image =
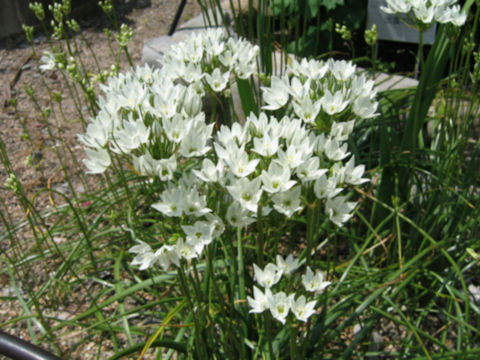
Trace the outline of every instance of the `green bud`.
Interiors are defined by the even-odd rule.
[[[58,92],[53,92],[53,94],[52,94],[54,99],[57,103],[61,103],[62,101],[62,93]]]
[[[51,24],[53,29],[53,35],[52,35],[55,39],[59,40],[63,38],[64,31],[64,27],[63,23],[58,23],[58,25],[57,26],[53,20],[52,20]]]
[[[43,4],[38,2],[33,2],[35,3],[30,3],[29,6],[30,10],[32,11],[39,21],[43,21],[45,18],[45,12],[43,6]]]
[[[108,15],[109,14],[113,11],[113,4],[112,0],[107,0],[103,1],[99,1],[98,4],[102,9],[103,12]]]
[[[46,119],[48,119],[49,118],[51,113],[51,109],[48,107],[46,107],[42,112],[43,117]]]
[[[29,41],[31,43],[33,40],[34,29],[33,26],[29,26],[24,24],[23,23],[22,28],[25,34],[27,41]]]
[[[347,41],[351,41],[352,37],[351,31],[344,25],[342,27],[340,24],[336,23],[335,26],[335,31],[339,34],[340,34],[342,39]]]
[[[55,20],[59,23],[61,23],[63,20],[63,10],[62,5],[58,3],[54,3],[53,10],[53,16]]]
[[[33,97],[35,92],[32,85],[30,83],[29,85],[25,85],[24,88],[24,89],[26,93],[29,97]]]
[[[259,72],[258,77],[262,85],[269,86],[270,86],[271,81],[270,76],[269,76],[266,74],[260,73]]]
[[[133,30],[125,24],[121,24],[120,31],[117,35],[117,40],[118,44],[122,47],[126,47],[128,44],[133,35]]]
[[[371,28],[372,29],[366,29],[364,34],[364,38],[367,45],[372,46],[376,44],[378,39],[378,34],[376,24],[373,24]]]
[[[12,191],[16,194],[19,194],[20,192],[20,184],[15,174],[11,173],[8,177],[4,184],[5,188],[6,188]]]
[[[15,108],[16,108],[18,103],[18,99],[13,97],[9,99],[9,105]]]
[[[25,160],[24,163],[26,166],[31,167],[33,166],[33,163],[31,155],[28,155]]]
[[[80,27],[77,21],[73,19],[69,20],[67,20],[66,23],[68,27],[69,28],[74,32],[80,32]]]
[[[71,11],[71,0],[62,0],[62,10],[64,15],[69,15]]]

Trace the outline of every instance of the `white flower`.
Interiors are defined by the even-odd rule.
[[[208,140],[210,139],[214,124],[207,125],[204,120],[204,113],[200,113],[202,117],[196,118],[188,132],[181,141],[179,151],[182,156],[187,157],[193,157],[205,155],[210,149],[210,147],[208,144]]]
[[[224,90],[227,84],[229,79],[230,73],[228,72],[222,74],[219,68],[215,68],[211,75],[207,73],[204,78],[210,86],[214,92],[220,92]]]
[[[204,74],[200,65],[200,64],[189,63],[185,66],[184,64],[181,68],[180,66],[179,72],[181,71],[180,75],[186,82],[191,84],[199,81],[203,78]]]
[[[229,50],[226,50],[218,56],[218,60],[226,67],[230,67],[234,64],[237,54]]]
[[[299,100],[309,96],[311,84],[311,78],[307,79],[304,84],[302,83],[298,77],[293,77],[290,84],[289,91],[292,96],[295,100],[299,101]]]
[[[349,136],[352,132],[354,127],[355,121],[356,120],[350,120],[352,121],[342,122],[333,122],[330,131],[330,137],[338,141],[339,142],[343,142],[347,140],[348,140]]]
[[[102,148],[98,148],[94,149],[86,148],[85,151],[89,159],[84,159],[83,162],[88,169],[87,173],[96,174],[102,173],[111,165],[111,160],[108,151]]]
[[[283,292],[278,293],[268,297],[269,307],[271,313],[274,318],[279,321],[284,325],[287,317],[292,305],[294,297],[294,293],[288,296]]]
[[[182,215],[183,211],[183,206],[182,208],[183,200],[183,192],[181,188],[176,187],[170,183],[167,189],[163,191],[161,195],[160,194],[161,201],[153,204],[152,207],[157,210],[161,212],[165,215],[171,217],[177,217]]]
[[[316,271],[315,275],[310,268],[311,267],[307,267],[306,274],[302,275],[302,283],[307,291],[312,292],[321,292],[327,287],[332,283],[324,280],[324,277],[322,271]]]
[[[247,296],[247,300],[249,305],[252,309],[248,312],[250,313],[261,313],[266,310],[269,306],[268,299],[267,295],[263,293],[260,289],[255,286],[253,288],[253,293],[254,297]],[[267,287],[266,292],[266,293],[271,291]],[[271,296],[271,292],[269,295]]]
[[[187,130],[191,125],[192,120],[188,120],[184,119],[182,115],[176,114],[169,118],[164,118],[162,122],[162,129],[165,133],[166,137],[173,143],[180,143],[184,137],[187,132]]]
[[[419,6],[415,6],[413,9],[413,13],[414,12],[416,18],[425,24],[430,24],[432,21],[434,17],[434,7],[432,6],[428,6],[427,7],[425,3],[423,3]]]
[[[193,86],[189,86],[185,92],[182,104],[182,110],[184,111],[185,115],[192,118],[198,115],[202,109],[202,99],[195,90]]]
[[[337,182],[336,177],[328,177],[324,174],[317,179],[314,184],[314,193],[318,199],[330,198],[334,197],[339,194],[342,190],[342,188],[337,188]]]
[[[365,170],[365,165],[359,165],[355,167],[355,158],[353,155],[352,157],[346,164],[344,170],[344,179],[346,183],[353,185],[359,185],[361,184],[369,181],[370,180],[366,178],[362,178],[363,175]]]
[[[373,80],[368,80],[363,73],[359,76],[355,76],[352,80],[350,87],[351,100],[359,96],[364,96],[368,97],[372,99],[376,96],[376,90],[373,90],[375,83]]]
[[[296,76],[304,76],[316,80],[322,79],[328,70],[328,64],[324,63],[324,62],[312,59],[310,60],[303,58],[300,63],[295,59],[292,60],[291,64],[288,64],[287,67],[290,72]]]
[[[284,106],[287,102],[289,98],[289,93],[288,80],[286,77],[282,79],[282,78],[275,76],[271,76],[271,83],[270,87],[262,87],[263,95],[263,99],[266,104],[261,108],[268,110],[276,110]]]
[[[225,154],[220,150],[222,150],[220,146],[215,146],[215,149],[220,158],[222,158],[230,168],[230,169],[235,176],[242,178],[247,176],[254,172],[260,160],[258,159],[249,160],[248,155],[243,146],[239,148],[233,143],[225,149]]]
[[[289,146],[286,151],[279,149],[278,152],[278,160],[283,164],[287,166],[293,170],[304,162],[309,156],[308,152],[305,151],[305,149],[298,146]]]
[[[270,263],[265,266],[264,270],[262,270],[255,264],[253,264],[255,281],[260,285],[265,288],[270,288],[277,283],[281,278],[282,274],[282,270],[278,268],[274,263]]]
[[[92,121],[87,127],[85,135],[77,134],[78,138],[82,143],[88,147],[92,147],[97,148],[105,146],[110,138],[111,132],[115,125],[119,121],[117,117],[109,113],[104,110],[100,110],[95,119],[92,119]]]
[[[346,198],[343,196],[339,196],[334,198],[328,198],[325,205],[325,211],[331,221],[340,227],[347,221],[352,217],[351,211],[355,208],[356,204],[355,202],[345,202]]]
[[[242,79],[246,79],[250,77],[255,70],[255,63],[251,62],[242,62],[240,58],[238,58],[234,66],[234,71],[238,78]]]
[[[169,119],[177,114],[178,100],[180,97],[180,92],[182,92],[178,86],[174,88],[172,84],[168,84],[166,88],[160,89],[156,89],[155,85],[153,90],[154,94],[153,99],[153,106],[148,107],[148,111],[152,114],[159,117],[163,119]]]
[[[297,186],[289,190],[274,194],[272,198],[274,205],[274,209],[287,217],[291,217],[295,213],[303,208],[301,205],[301,186]]]
[[[280,255],[276,255],[276,264],[279,269],[286,275],[290,275],[298,269],[304,262],[305,261],[300,262],[298,258],[296,260],[291,253],[285,259]]]
[[[182,192],[182,198],[181,205],[186,215],[201,216],[211,212],[211,209],[206,207],[206,195],[200,195],[196,187],[191,187],[189,188],[184,188]]]
[[[227,186],[227,190],[236,201],[244,208],[254,213],[258,212],[257,211],[258,203],[260,199],[262,194],[261,183],[261,179],[258,177],[251,181],[247,178],[242,178],[234,180],[230,186]]]
[[[305,161],[296,168],[295,172],[297,176],[301,179],[302,183],[305,183],[317,179],[323,175],[329,170],[325,169],[319,169],[320,160],[317,156],[313,156]]]
[[[272,136],[268,133],[264,133],[261,138],[255,137],[253,140],[254,146],[252,150],[253,151],[265,157],[270,157],[274,155],[278,151],[279,147],[279,138],[276,136]]]
[[[225,227],[223,221],[217,215],[210,213],[206,213],[205,216],[206,220],[212,230],[212,238],[214,239],[218,237],[224,233]]]
[[[192,225],[181,225],[182,229],[186,236],[186,241],[199,242],[203,245],[209,245],[213,239],[213,228],[209,223],[202,221],[197,221]]]
[[[270,164],[267,171],[263,170],[261,175],[260,175],[263,185],[262,189],[266,192],[271,193],[283,192],[288,190],[297,182],[289,179],[291,175],[289,167],[285,166],[278,160],[273,160]]]
[[[173,246],[164,245],[159,249],[155,252],[155,257],[157,261],[163,269],[165,271],[167,271],[172,263],[178,267],[179,265],[179,260],[180,260],[177,252]]]
[[[146,243],[142,241],[138,240],[136,241],[140,243],[139,245],[135,245],[128,250],[128,251],[132,253],[137,254],[133,260],[132,259],[131,265],[140,265],[140,270],[146,270],[154,264],[157,259],[150,246]]]
[[[244,127],[238,123],[235,122],[231,127],[224,125],[221,126],[219,131],[216,134],[216,142],[220,144],[224,147],[226,147],[233,142],[237,145],[241,147],[246,142],[247,134],[246,127]]]
[[[40,59],[40,63],[41,63],[39,67],[41,71],[45,71],[54,70],[56,69],[56,61],[55,57],[52,53],[48,51],[44,51],[43,54]]]
[[[344,99],[343,95],[340,91],[336,91],[333,95],[330,91],[326,90],[323,96],[320,101],[322,108],[327,114],[332,115],[342,112],[346,108],[350,101]]]
[[[309,96],[305,96],[300,102],[293,102],[294,111],[296,115],[306,123],[313,123],[321,109],[322,105],[321,101],[312,102],[311,98]]]
[[[231,37],[229,41],[230,49],[235,51],[237,56],[236,56],[234,65],[233,69],[236,75],[241,79],[246,79],[252,75],[255,70],[257,57],[259,50],[259,46],[250,44],[248,41],[240,40],[235,43],[232,40],[230,43]]]
[[[119,107],[131,110],[135,110],[140,107],[144,107],[147,96],[147,89],[145,85],[138,82],[138,80],[133,80],[128,82],[116,96],[117,104]]]
[[[177,165],[175,155],[173,155],[167,159],[153,159],[149,152],[138,157],[133,157],[135,169],[141,174],[145,176],[157,176],[164,181],[173,179],[173,174],[175,171]]]
[[[346,62],[348,61],[343,60],[337,61],[330,59],[328,63],[329,67],[329,69],[337,80],[340,81],[345,81],[351,77],[355,73],[356,67],[351,61]]]
[[[226,214],[226,218],[230,225],[237,228],[242,228],[247,226],[256,221],[249,216],[249,211],[243,208],[238,202],[234,201],[229,207]]]
[[[193,173],[200,179],[205,182],[215,182],[219,181],[219,179],[223,178],[224,170],[223,161],[219,160],[216,166],[211,160],[207,158],[202,161],[202,166],[201,170],[193,170]]]
[[[342,160],[350,154],[347,150],[348,149],[348,145],[349,144],[345,143],[341,145],[336,139],[328,138],[326,139],[324,146],[324,152],[327,157],[331,160],[334,161],[338,161]]]
[[[179,258],[183,258],[187,260],[190,260],[198,257],[203,249],[203,247],[201,244],[192,242],[193,241],[184,241],[184,239],[183,238],[179,238],[175,246],[175,250]]]
[[[114,148],[113,150],[117,152],[128,153],[136,149],[141,145],[147,143],[150,135],[150,129],[146,127],[141,118],[134,120],[131,118],[123,122],[123,128],[118,130],[114,134]]]
[[[380,6],[380,9],[384,12],[388,14],[405,13],[409,12],[411,8],[411,5],[409,1],[401,0],[386,0],[387,6]]]
[[[306,299],[303,295],[299,297],[299,298],[292,302],[291,309],[292,313],[295,315],[298,320],[305,322],[307,321],[309,317],[315,313],[315,309],[316,301],[314,300],[307,303],[306,304]]]
[[[467,18],[467,14],[466,13],[461,11],[459,5],[455,5],[451,7],[450,22],[456,26],[462,26],[464,25]]]
[[[299,137],[303,140],[307,136],[308,132],[305,128],[302,121],[299,119],[291,119],[286,116],[280,120],[281,135],[286,141],[287,144],[291,144],[295,139]]]
[[[176,159],[174,154],[170,158],[157,160],[157,164],[155,169],[158,176],[162,181],[171,180],[173,179],[173,175],[176,170],[177,164]]]

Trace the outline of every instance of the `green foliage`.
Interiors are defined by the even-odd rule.
[[[286,19],[285,23],[277,29],[292,36],[286,39],[287,43],[282,43],[283,48],[289,49],[288,51],[305,57],[318,55],[329,51],[345,49],[340,39],[332,36],[332,23],[340,23],[358,35],[363,28],[366,21],[366,9],[367,1],[339,0],[303,0],[299,1],[279,0],[273,0],[270,6],[274,19],[274,23],[279,23],[281,18]]]

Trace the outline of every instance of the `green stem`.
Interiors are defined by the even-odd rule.
[[[299,357],[297,357],[298,351],[296,342],[297,334],[297,329],[295,325],[291,323],[289,324],[290,330],[290,358],[291,360],[295,360]]]
[[[421,67],[422,69],[424,64],[423,55],[423,46],[424,32],[423,30],[419,30],[419,42],[418,46],[417,57],[414,72],[415,76],[415,80],[419,78],[419,74]]]
[[[264,251],[264,230],[262,214],[262,208],[259,204],[257,212],[257,225],[258,229],[257,240],[257,244],[256,248],[257,252],[257,265],[261,268],[263,268],[264,264],[264,259],[263,255]]]
[[[307,212],[307,239],[306,260],[308,266],[311,262],[311,257],[312,251],[314,247],[315,233],[319,224],[319,214],[317,200],[315,202],[309,206],[308,205]]]
[[[200,359],[209,358],[206,357],[207,353],[203,340],[202,336],[202,332],[204,325],[200,323],[199,318],[193,302],[184,273],[185,268],[182,264],[178,269],[178,275],[180,282],[181,289],[184,295],[187,299],[194,320],[195,328],[194,340],[197,346],[195,350]]]
[[[246,300],[245,278],[245,274],[243,254],[243,241],[242,232],[241,228],[237,228],[237,252],[238,280],[239,300]],[[245,322],[242,322],[242,328],[244,340],[248,338],[248,330]],[[245,311],[245,307],[244,308],[241,304],[237,305],[239,311],[242,315],[242,317],[246,319],[247,315]],[[241,349],[242,353],[242,358],[245,358],[246,352],[244,341],[242,341]]]
[[[274,359],[273,343],[272,334],[272,327],[271,320],[272,320],[268,312],[264,312],[263,314],[264,316],[266,332],[267,339],[268,345],[268,350],[267,359],[269,360]]]

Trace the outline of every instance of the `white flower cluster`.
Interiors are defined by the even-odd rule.
[[[102,173],[110,166],[112,154],[131,165],[140,175],[152,178],[160,194],[152,207],[166,217],[175,218],[171,239],[165,240],[165,245],[155,252],[144,242],[129,250],[137,255],[133,263],[145,269],[157,264],[166,269],[172,264],[178,266],[181,258],[188,262],[201,256],[205,247],[223,233],[226,223],[235,228],[243,228],[265,216],[292,216],[308,205],[323,207],[327,217],[339,227],[349,220],[356,204],[341,194],[346,186],[361,184],[369,180],[362,178],[366,167],[357,164],[348,151],[347,141],[353,130],[355,119],[374,117],[377,106],[373,82],[355,74],[355,66],[346,61],[294,61],[288,68],[288,75],[282,78],[272,77],[270,87],[263,88],[264,110],[284,109],[286,115],[280,119],[263,113],[249,115],[245,124],[234,123],[230,126],[223,125],[217,130],[207,122],[202,107],[203,95],[212,91],[227,92],[232,75],[242,78],[253,72],[258,48],[242,40],[225,40],[222,31],[210,30],[191,37],[166,53],[161,70],[141,66],[129,73],[112,78],[102,88],[106,96],[99,99],[99,112],[79,138],[85,146],[88,158],[84,162],[90,173]]]
[[[213,124],[207,125],[202,111],[202,98],[206,91],[220,92],[228,88],[231,73],[243,79],[251,75],[255,66],[258,48],[243,40],[226,39],[223,30],[216,29],[195,34],[182,43],[174,47],[163,57],[161,70],[153,69],[147,66],[138,68],[133,72],[109,79],[108,84],[101,87],[106,96],[98,101],[100,109],[96,118],[91,120],[84,135],[79,135],[79,139],[87,148],[88,159],[84,161],[90,173],[103,173],[111,164],[110,152],[130,156],[138,172],[143,175],[154,176],[158,175],[162,180],[170,180],[176,168],[176,158],[182,156],[186,158],[203,155],[210,149],[207,144],[212,132]]]
[[[374,88],[374,82],[366,79],[365,75],[356,75],[356,65],[346,61],[335,61],[331,59],[327,62],[303,59],[299,62],[294,59],[287,67],[287,74],[282,77],[272,76],[270,87],[262,87],[265,104],[262,109],[269,110],[277,110],[284,107],[288,114],[294,115],[321,132],[329,131],[333,120],[346,121],[357,118],[364,119],[371,118],[377,115],[376,111],[378,104],[375,100],[376,92]]]
[[[173,47],[163,58],[161,62],[163,67],[170,76],[183,80],[187,83],[194,83],[203,80],[206,85],[213,91],[218,92],[224,90],[227,84],[231,73],[242,79],[246,79],[250,77],[255,70],[257,57],[259,48],[244,40],[231,38],[226,41],[223,29],[211,29],[204,32],[200,32],[189,37],[184,41]]]
[[[205,214],[204,219],[195,221],[193,225],[182,225],[181,228],[185,234],[185,238],[182,237],[177,239],[174,245],[164,245],[154,252],[148,244],[139,240],[139,245],[136,245],[128,250],[136,255],[131,264],[134,265],[140,265],[140,270],[145,270],[155,265],[160,265],[164,271],[168,270],[172,264],[178,267],[181,259],[189,261],[200,256],[204,248],[223,233],[224,229],[224,225],[220,218],[212,214]]]
[[[274,318],[284,324],[290,311],[300,321],[306,322],[311,315],[315,313],[316,300],[307,301],[306,297],[303,294],[295,299],[296,293],[288,295],[283,291],[275,293],[272,292],[272,288],[275,284],[279,283],[283,275],[290,277],[302,264],[298,259],[294,259],[291,254],[285,259],[277,254],[276,263],[268,263],[262,271],[255,263],[254,266],[254,276],[256,283],[265,289],[264,293],[256,286],[253,287],[253,297],[247,296],[248,303],[251,308],[250,313],[261,313],[268,309]],[[332,283],[324,280],[323,272],[318,271],[314,274],[310,267],[307,267],[307,271],[302,277],[302,283],[305,290],[312,293],[320,293]]]
[[[88,147],[86,151],[89,158],[84,161],[90,173],[103,173],[111,164],[111,152],[127,157],[141,175],[157,176],[162,180],[171,180],[177,165],[177,158],[181,156],[186,158],[203,155],[209,151],[208,141],[212,134],[213,124],[207,125],[205,121],[205,114],[201,112],[202,102],[202,95],[194,85],[187,86],[175,83],[163,70],[156,70],[146,67],[138,67],[135,71],[110,79],[107,85],[101,86],[107,97],[99,100],[100,109],[96,118],[91,120],[84,135],[79,135],[79,140]]]
[[[311,189],[320,203],[325,201],[325,212],[336,225],[341,226],[350,218],[355,203],[346,201],[345,196],[338,196],[343,190],[343,185],[357,185],[369,180],[362,177],[365,169],[363,165],[355,166],[353,155],[345,166],[341,161],[349,156],[346,141],[353,128],[353,121],[341,123],[333,123],[331,132],[326,138],[324,134],[318,135],[298,119],[292,119],[286,116],[279,121],[273,116],[268,117],[265,113],[261,113],[258,117],[251,113],[244,126],[235,123],[232,127],[222,126],[213,144],[214,153],[211,159],[207,158],[202,161],[202,168],[193,171],[199,179],[207,183],[213,183],[229,194],[232,200],[226,214],[227,221],[234,227],[244,227],[254,222],[260,207],[263,215],[269,214],[271,207],[288,218],[308,204],[301,198]]]
[[[457,0],[386,0],[386,6],[381,6],[380,9],[386,13],[391,14],[406,14],[410,16],[413,16],[416,21],[429,26],[434,22],[444,23],[450,23],[456,26],[461,26],[465,23],[467,15],[461,11],[460,7],[457,3]],[[414,20],[411,25],[415,24]]]

